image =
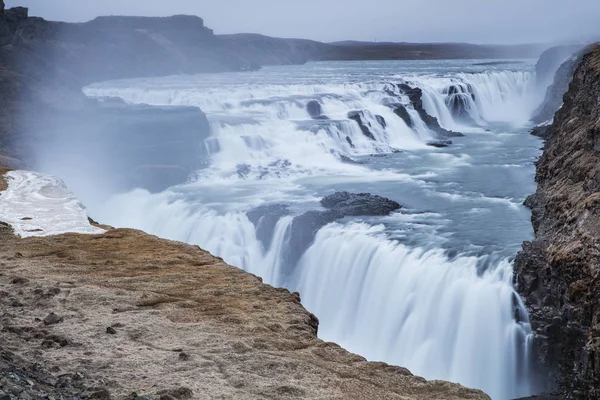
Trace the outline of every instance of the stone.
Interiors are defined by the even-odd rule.
[[[438,148],[442,148],[450,146],[452,143],[452,141],[450,140],[436,140],[432,141],[428,141],[426,144],[429,146]]]
[[[560,78],[563,83],[571,81],[562,100],[564,104],[554,115],[552,124],[545,127],[546,140],[543,153],[536,165],[536,180],[538,186],[535,194],[528,197],[525,203],[532,211],[531,220],[536,240],[523,243],[522,250],[515,259],[516,286],[519,293],[524,299],[535,334],[533,342],[533,358],[537,375],[534,379],[543,383],[541,390],[551,393],[557,392],[569,399],[591,399],[600,398],[600,334],[598,327],[600,319],[600,283],[597,278],[598,264],[597,248],[600,237],[600,154],[596,145],[600,140],[598,96],[600,92],[600,45],[587,48],[577,64],[569,66],[574,72],[571,78],[568,73]]]
[[[316,119],[320,119],[323,117],[322,108],[321,104],[316,100],[312,100],[307,103],[306,108],[307,111],[311,118]]]
[[[399,105],[394,108],[394,113],[400,117],[410,129],[414,128],[414,123],[405,106],[403,105]]]
[[[107,327],[106,329],[106,333],[113,335],[114,335],[118,332],[112,327]]]
[[[397,85],[399,91],[408,97],[413,107],[427,127],[441,138],[465,136],[461,133],[447,130],[441,127],[438,120],[434,117],[428,114],[424,108],[422,100],[422,91],[419,87],[411,88],[408,84],[402,83]],[[400,110],[398,115],[406,121],[405,117],[402,116],[403,112]]]
[[[356,194],[343,191],[324,197],[321,201],[321,205],[326,208],[335,210],[346,216],[352,215],[355,216],[385,216],[401,208],[400,204],[395,201],[377,195],[373,195],[369,193],[360,193]]]
[[[371,127],[369,122],[364,119],[364,115],[365,111],[350,111],[347,116],[350,119],[354,121],[358,124],[363,135],[372,140],[375,141],[376,139],[374,135],[371,131]]]
[[[52,312],[46,316],[43,320],[43,323],[46,325],[54,325],[59,323],[63,321],[63,317],[59,316],[53,312]]]

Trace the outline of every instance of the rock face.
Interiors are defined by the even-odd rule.
[[[532,209],[532,222],[535,232],[535,241],[525,244],[515,263],[518,280],[518,290],[525,299],[531,315],[532,325],[537,334],[535,341],[535,355],[541,366],[543,375],[551,378],[549,391],[556,385],[565,399],[600,399],[600,279],[600,135],[600,46],[596,45],[583,55],[564,99],[564,105],[556,114],[554,122],[547,130],[547,140],[543,154],[537,165],[538,190],[525,203]]]
[[[556,111],[560,108],[563,103],[563,96],[568,89],[573,75],[584,54],[588,52],[589,48],[581,50],[581,48],[566,47],[557,49],[556,51],[551,53],[555,58],[563,54],[567,59],[561,63],[555,73],[550,85],[547,87],[545,97],[542,103],[533,113],[532,121],[538,124],[546,122],[552,119]],[[536,71],[541,74],[548,73],[549,67],[545,65],[551,63],[548,61],[544,62],[543,56],[536,67]],[[538,80],[538,84],[544,84],[540,82],[544,79],[543,76]],[[567,53],[572,50],[569,58]]]
[[[298,294],[263,284],[259,278],[226,264],[198,247],[164,240],[133,230],[111,230],[101,235],[68,234],[41,238],[17,239],[7,226],[0,224],[0,307],[3,311],[0,328],[0,399],[9,390],[11,398],[154,399],[292,399],[325,399],[490,400],[484,393],[441,381],[428,382],[405,369],[366,360],[335,345],[317,339],[318,319],[303,308]],[[64,318],[59,324],[46,325],[40,320],[51,312]]]

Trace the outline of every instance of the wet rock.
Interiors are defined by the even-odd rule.
[[[535,127],[531,130],[530,134],[534,136],[540,137],[542,139],[546,140],[548,137],[549,129],[549,125],[541,125],[536,127]]]
[[[359,126],[363,135],[372,140],[375,141],[376,139],[370,129],[371,127],[370,123],[367,121],[365,119],[364,111],[352,111],[347,114],[348,118],[356,122]]]
[[[400,204],[394,201],[381,196],[364,193],[355,194],[343,191],[324,197],[321,201],[322,206],[329,209],[334,209],[345,216],[385,216],[401,208]]]
[[[306,109],[308,113],[312,119],[328,119],[328,117],[322,114],[322,107],[320,103],[316,100],[312,100],[307,103]]]
[[[290,238],[287,244],[288,248],[284,251],[285,265],[289,268],[293,268],[303,254],[313,241],[316,234],[323,226],[348,216],[385,216],[401,208],[400,204],[392,200],[379,196],[366,193],[355,194],[347,192],[339,192],[331,195],[327,196],[321,200],[321,204],[326,210],[324,211],[312,210],[294,218],[290,231]]]
[[[420,117],[427,127],[442,138],[465,136],[461,133],[447,130],[441,127],[438,120],[434,117],[428,114],[424,108],[422,100],[422,90],[417,87],[413,88],[404,83],[402,83],[397,85],[398,89],[405,95],[408,97],[413,107],[418,113]]]
[[[112,327],[107,327],[106,329],[106,333],[113,335],[114,335],[118,332]]]
[[[58,315],[53,312],[52,312],[46,316],[43,320],[43,323],[46,325],[54,325],[59,323],[63,321],[63,317],[62,317]]]
[[[384,117],[380,115],[375,115],[375,117],[377,121],[382,127],[382,128],[386,128],[387,126],[387,124]]]
[[[543,390],[553,393],[556,388],[569,399],[595,399],[600,397],[600,293],[598,275],[598,241],[600,237],[600,172],[600,154],[596,145],[600,142],[598,95],[600,91],[600,47],[596,46],[581,56],[580,62],[574,67],[574,74],[563,98],[564,104],[554,115],[552,124],[545,128],[546,141],[544,151],[536,165],[536,179],[538,186],[535,194],[527,198],[525,204],[531,209],[535,240],[523,243],[523,249],[517,256],[514,264],[517,277],[517,289],[525,301],[535,333],[532,356],[537,368],[537,379],[544,384]]]
[[[253,224],[255,226],[257,238],[262,242],[264,249],[269,249],[272,241],[277,222],[284,216],[289,215],[289,210],[287,205],[277,204],[271,204],[273,205],[260,206],[246,213],[248,218]]]
[[[435,141],[430,141],[426,143],[429,146],[438,148],[442,148],[450,146],[452,143],[452,141],[450,140],[433,140]]]
[[[414,128],[414,122],[413,122],[411,117],[406,108],[404,105],[399,105],[394,108],[394,113],[402,119],[410,129]]]

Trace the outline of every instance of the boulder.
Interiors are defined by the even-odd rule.
[[[425,143],[429,146],[433,147],[442,148],[450,146],[452,143],[452,141],[450,140],[435,140]]]
[[[312,100],[308,102],[306,106],[306,110],[312,119],[328,119],[322,112],[322,107],[320,103],[316,100]]]
[[[385,216],[401,208],[400,204],[394,201],[381,196],[364,193],[355,194],[344,191],[333,194],[325,197],[321,200],[321,204],[324,208],[333,209],[341,213],[345,216]]]
[[[411,88],[408,84],[402,83],[397,85],[400,92],[408,97],[413,107],[418,113],[420,117],[428,128],[442,138],[465,136],[461,133],[447,130],[441,127],[437,119],[427,113],[423,106],[422,97],[422,91],[419,87]]]

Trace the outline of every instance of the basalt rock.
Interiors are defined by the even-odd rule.
[[[323,116],[322,108],[321,104],[316,100],[312,100],[307,103],[306,109],[308,113],[312,119],[328,119],[328,117],[324,115]]]
[[[411,88],[408,84],[402,83],[397,85],[398,89],[405,95],[408,97],[413,107],[417,112],[427,127],[441,138],[465,136],[461,133],[447,130],[441,127],[438,120],[434,117],[428,114],[424,108],[422,100],[422,91],[419,87]]]
[[[372,126],[370,122],[365,119],[365,111],[352,111],[348,113],[348,118],[354,121],[358,124],[363,135],[372,140],[375,141],[376,139],[374,135],[371,130]]]
[[[538,160],[536,179],[538,186],[536,193],[527,199],[526,204],[531,209],[535,240],[524,244],[515,261],[515,267],[518,278],[517,287],[529,310],[532,326],[536,333],[534,341],[534,356],[539,368],[540,378],[545,380],[547,392],[553,393],[556,388],[564,399],[600,399],[600,278],[600,135],[600,46],[596,45],[581,56],[564,99],[564,104],[555,115],[553,124],[547,127],[547,139],[542,157]]]
[[[411,117],[406,108],[404,105],[398,105],[393,109],[394,113],[402,119],[409,128],[414,128],[414,122],[413,122]]]
[[[357,194],[346,192],[339,192],[325,197],[321,201],[321,205],[326,209],[325,211],[315,210],[309,211],[301,215],[294,218],[291,228],[291,233],[286,256],[286,266],[290,268],[294,267],[302,255],[311,244],[319,230],[326,225],[348,216],[383,216],[388,215],[401,208],[400,204],[384,197],[367,193],[361,193]]]

